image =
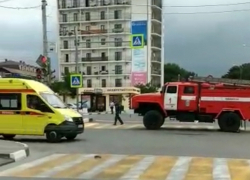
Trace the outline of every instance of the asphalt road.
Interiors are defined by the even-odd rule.
[[[109,159],[110,154],[115,155],[130,155],[122,164],[118,164],[116,168],[107,170],[102,175],[110,180],[119,179],[118,176],[129,167],[132,168],[131,164],[136,162],[140,159],[144,158],[143,164],[149,164],[155,156],[162,156],[157,162],[155,166],[159,169],[154,171],[157,177],[156,180],[165,179],[160,176],[163,172],[159,166],[168,165],[176,161],[172,156],[181,157],[179,156],[198,157],[212,157],[207,159],[197,159],[193,162],[199,164],[199,166],[209,168],[213,167],[212,158],[250,158],[249,150],[250,146],[249,140],[250,136],[250,132],[234,133],[226,133],[214,131],[197,131],[169,130],[164,129],[157,131],[148,131],[142,128],[135,129],[86,129],[85,133],[79,136],[76,141],[69,142],[67,141],[57,144],[53,144],[47,143],[43,137],[18,137],[15,139],[29,145],[31,149],[31,156],[23,161],[8,165],[0,168],[0,175],[0,180],[21,180],[21,177],[30,177],[37,180],[38,177],[46,177],[46,180],[51,178],[47,177],[53,172],[63,170],[68,166],[72,166],[71,161],[75,163],[81,159],[80,155],[85,154],[97,154],[101,156],[99,160],[91,159],[84,164],[76,167],[88,168],[98,164],[102,161]],[[65,174],[60,176],[53,174],[57,177],[63,178],[75,173],[79,175],[79,168],[63,172]],[[3,177],[4,174],[1,172],[11,168],[18,170],[22,170],[22,173],[9,173],[9,178]],[[47,158],[48,163],[39,166],[35,160],[43,157]],[[240,165],[241,161],[233,161],[231,166]],[[82,174],[83,178],[88,179],[93,171],[88,174]],[[202,171],[196,168],[200,179],[202,179]],[[53,159],[60,154],[64,154],[67,156],[56,159]],[[146,180],[153,179],[148,175],[141,179]],[[181,180],[180,176],[177,178],[171,177],[175,180]],[[239,176],[241,180],[245,180],[244,176]],[[98,167],[95,172],[99,171],[101,167]],[[47,169],[48,173],[44,173],[45,169]],[[194,176],[191,180],[197,180]],[[232,167],[230,171],[235,170]],[[133,180],[138,178],[129,178]],[[250,177],[249,171],[247,176]],[[132,174],[140,170],[136,170]],[[25,164],[24,167],[20,165]],[[119,156],[115,159],[120,158]]]

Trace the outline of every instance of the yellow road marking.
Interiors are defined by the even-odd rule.
[[[63,156],[53,160],[54,161],[49,161],[37,166],[24,170],[23,171],[12,174],[11,175],[11,176],[18,177],[30,177],[35,176],[39,174],[47,171],[50,170],[50,169],[67,162],[70,161],[75,160],[81,156],[78,154],[73,154],[75,155],[69,154],[64,156]]]
[[[175,157],[169,157],[164,156],[160,157],[157,157],[153,164],[141,175],[139,179],[142,180],[154,180],[152,179],[159,180],[165,180],[167,176],[176,162],[177,160],[177,158]]]
[[[189,169],[186,175],[186,176],[185,180],[213,180],[213,174],[212,176],[213,166],[213,158],[193,158],[190,163]]]
[[[250,170],[249,165],[246,160],[239,160],[236,159],[232,160],[228,160],[228,166],[231,177],[231,180],[250,180]]]
[[[99,123],[86,123],[85,126],[85,128],[93,128],[95,126],[99,125]]]
[[[125,158],[117,163],[115,165],[111,166],[103,171],[94,178],[96,179],[118,179],[123,175],[138,162],[143,158],[145,157],[143,156],[136,155],[134,156],[129,156]]]
[[[68,178],[77,177],[81,174],[88,171],[97,165],[102,163],[108,159],[112,155],[101,155],[101,158],[96,159],[94,158],[84,161],[78,164],[71,167],[66,170],[59,172],[53,176],[51,177],[58,178]]]

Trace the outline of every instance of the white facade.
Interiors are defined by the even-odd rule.
[[[83,75],[84,87],[127,87],[132,86],[131,81],[132,65],[133,55],[131,47],[131,30],[133,21],[147,21],[147,45],[145,45],[145,60],[147,77],[147,81],[159,86],[163,84],[163,68],[164,60],[163,56],[162,15],[162,0],[100,0],[58,0],[58,4],[59,38],[58,37],[59,66],[60,78],[67,72],[76,73],[75,56],[75,43],[74,26],[79,29],[78,34],[79,44],[78,48],[79,66],[80,71]]]

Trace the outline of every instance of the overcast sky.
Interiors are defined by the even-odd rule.
[[[246,2],[247,0],[166,0],[164,3],[166,7],[164,8],[165,18],[164,22],[165,30],[165,61],[178,63],[181,66],[191,71],[194,71],[201,75],[213,74],[214,76],[218,76],[226,72],[230,66],[247,62],[250,60],[250,2],[249,4],[233,6],[201,7],[191,8],[183,7],[176,8],[167,6],[189,6],[217,4],[226,4]],[[8,58],[17,60],[24,59],[30,62],[34,60],[42,51],[42,37],[41,14],[40,8],[28,10],[15,10],[0,8],[1,33],[0,46],[0,59]],[[48,5],[49,41],[55,41],[56,25],[56,7],[55,0],[48,0]],[[0,1],[0,6],[22,7],[29,6],[35,6],[40,5],[40,0],[12,0],[4,3]],[[243,12],[238,12],[211,14],[170,14],[174,13],[212,12],[238,10],[249,9],[249,11]],[[52,56],[55,62],[55,56]]]

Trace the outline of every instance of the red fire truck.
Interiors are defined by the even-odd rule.
[[[210,123],[217,121],[219,126],[222,131],[231,132],[239,132],[242,121],[249,121],[250,117],[250,81],[246,80],[241,80],[217,78],[210,77],[191,77],[188,82],[171,82],[164,85],[160,93],[153,93],[137,95],[132,98],[131,107],[134,111],[136,113],[143,115],[143,123],[146,129],[155,130],[160,128],[164,123],[166,117],[172,117],[181,122],[194,122],[194,121]]]

